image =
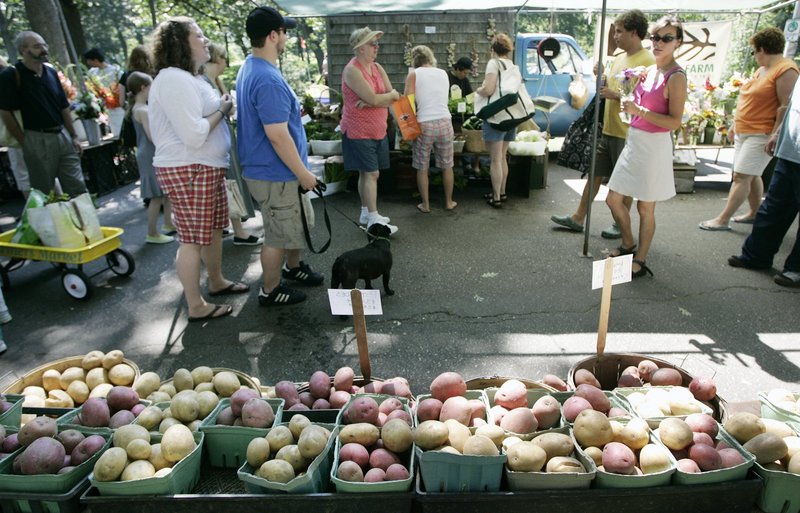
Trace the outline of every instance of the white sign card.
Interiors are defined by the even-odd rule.
[[[351,289],[328,289],[328,293],[331,310],[332,315],[353,315],[353,310],[351,300]],[[365,315],[383,315],[380,294],[380,290],[375,289],[361,291],[363,307]]]
[[[425,26],[424,30],[425,32],[425,34],[436,34],[436,26]]]
[[[613,264],[612,285],[629,282],[632,280],[632,263],[633,255],[625,255],[612,258]],[[592,285],[593,289],[603,288],[605,260],[598,260],[593,262]]]
[[[460,113],[465,113],[466,111],[466,102],[459,102],[457,105],[457,112]]]

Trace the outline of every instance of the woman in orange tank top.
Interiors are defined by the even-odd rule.
[[[369,225],[379,223],[388,225],[393,234],[398,228],[389,224],[390,219],[377,213],[377,185],[380,168],[389,168],[389,151],[387,133],[388,107],[401,96],[392,86],[384,69],[375,61],[380,47],[379,39],[384,33],[364,27],[353,31],[349,39],[355,55],[345,67],[343,72],[342,87],[344,107],[341,123],[343,154],[345,169],[359,172],[358,187],[362,205],[360,219],[361,224]]]
[[[698,228],[709,231],[730,231],[729,220],[747,198],[749,207],[748,213],[732,218],[735,223],[752,223],[760,204],[764,191],[761,175],[772,158],[764,149],[770,136],[780,126],[788,106],[790,96],[798,76],[798,66],[791,60],[782,56],[785,40],[783,32],[774,26],[755,33],[750,40],[754,57],[759,67],[750,81],[742,86],[737,105],[734,123],[729,135],[734,138],[735,152],[733,166],[733,180],[724,210],[716,217],[700,223]]]

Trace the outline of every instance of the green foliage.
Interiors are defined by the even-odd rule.
[[[341,140],[341,133],[332,128],[316,122],[309,122],[304,127],[306,134],[308,140]]]
[[[462,129],[469,130],[481,130],[483,121],[479,117],[473,116],[468,119],[462,124]]]

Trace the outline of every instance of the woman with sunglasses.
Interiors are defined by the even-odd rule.
[[[764,191],[764,186],[761,177],[772,157],[764,150],[769,137],[781,126],[798,73],[798,66],[790,59],[782,56],[785,40],[782,29],[770,27],[758,32],[751,37],[750,41],[756,61],[759,66],[751,80],[742,85],[737,103],[734,124],[729,131],[729,137],[734,137],[733,179],[725,207],[717,217],[700,223],[698,228],[709,231],[730,231],[729,220],[747,198],[749,209],[746,214],[732,218],[736,223],[752,223],[760,204]]]
[[[651,29],[652,50],[657,64],[648,68],[636,87],[633,101],[622,101],[621,109],[633,116],[623,151],[615,166],[608,184],[609,192],[606,201],[619,228],[622,236],[622,244],[611,252],[611,256],[633,254],[632,277],[639,277],[653,273],[645,264],[655,231],[655,202],[668,200],[675,195],[673,172],[673,150],[670,132],[680,127],[687,93],[687,80],[684,70],[675,62],[674,53],[682,45],[683,30],[680,22],[675,16],[665,16],[658,20]],[[636,198],[639,217],[639,246],[635,244],[631,226],[631,216],[624,203],[625,196]]]
[[[384,69],[376,61],[380,45],[379,40],[383,32],[364,27],[351,32],[350,40],[355,56],[344,68],[342,82],[342,91],[344,106],[341,123],[343,158],[346,170],[359,172],[358,188],[362,206],[359,221],[368,226],[377,223],[388,225],[392,233],[397,232],[397,226],[389,225],[390,219],[379,214],[377,206],[377,186],[380,170],[389,168],[389,147],[387,133],[388,107],[401,96],[392,86]]]

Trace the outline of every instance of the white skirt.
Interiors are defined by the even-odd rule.
[[[608,184],[609,189],[626,196],[630,196],[642,201],[663,201],[671,198],[676,195],[673,172],[673,147],[670,132],[661,132],[651,133],[632,127],[629,128],[625,146],[615,166]]]

